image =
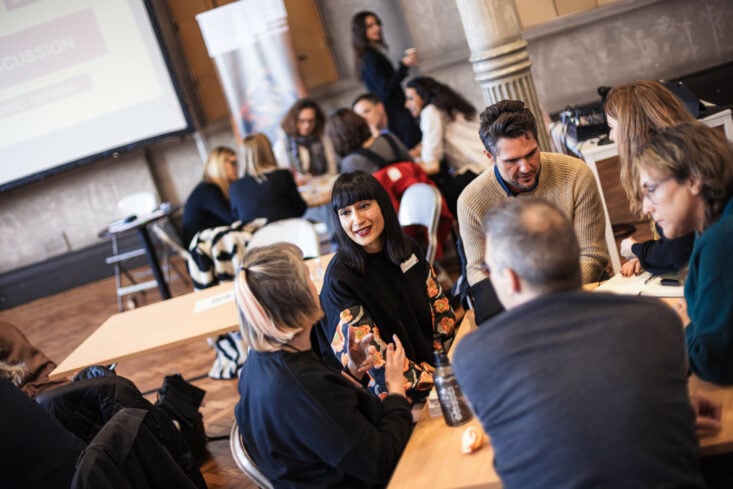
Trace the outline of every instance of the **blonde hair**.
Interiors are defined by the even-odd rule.
[[[240,269],[235,277],[235,294],[243,340],[256,351],[277,351],[290,342],[300,332],[316,323],[322,316],[320,305],[310,286],[308,269],[303,260],[302,252],[295,245],[287,243],[278,243],[268,246],[252,248],[244,255]]]
[[[236,159],[236,154],[234,150],[228,147],[220,146],[215,148],[210,152],[204,169],[203,180],[214,184],[220,189],[228,201],[229,199],[229,186],[232,182],[227,175],[227,159],[233,155]]]
[[[692,178],[701,184],[701,196],[705,206],[705,221],[702,226],[704,230],[719,219],[724,207],[733,194],[733,145],[720,132],[695,121],[656,130],[648,141],[633,159],[633,165],[646,169],[652,169],[665,176],[670,176],[679,182]]]
[[[639,184],[639,170],[632,162],[633,158],[639,150],[650,138],[653,130],[695,120],[675,95],[660,83],[655,81],[646,80],[629,83],[612,88],[607,97],[604,106],[604,111],[618,122],[616,141],[618,149],[621,182],[630,203],[631,212],[641,214],[642,196]]]
[[[242,142],[243,148],[243,158],[246,173],[253,176],[260,182],[263,178],[264,171],[278,167],[276,161],[273,151],[271,143],[267,136],[261,133],[255,133],[245,137]]]
[[[5,362],[0,362],[0,379],[9,379],[16,387],[20,387],[22,385],[25,372],[25,366],[23,363],[14,365],[9,364]]]

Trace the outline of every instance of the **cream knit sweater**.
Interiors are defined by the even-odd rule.
[[[580,250],[580,263],[583,283],[593,282],[599,279],[609,260],[604,237],[605,229],[605,219],[602,204],[595,179],[591,171],[582,160],[557,153],[541,153],[541,168],[538,186],[533,190],[519,194],[517,198],[536,197],[543,198],[557,205],[572,222],[579,242]],[[473,285],[485,278],[481,265],[484,257],[485,239],[482,229],[482,220],[487,211],[510,198],[497,181],[492,166],[471,182],[460,195],[457,206],[459,225],[467,260],[467,276],[469,283]]]

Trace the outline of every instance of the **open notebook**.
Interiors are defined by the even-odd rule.
[[[648,272],[644,272],[638,276],[624,277],[619,273],[595,289],[596,291],[609,292],[620,294],[653,296],[658,297],[683,297],[684,293],[684,288],[682,284],[678,285],[662,285],[662,279],[677,279],[677,273],[658,275],[653,275]]]

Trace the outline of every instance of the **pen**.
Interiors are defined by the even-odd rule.
[[[643,281],[643,285],[645,285],[650,281],[658,276],[658,274],[650,274],[650,276],[646,278],[644,282]]]

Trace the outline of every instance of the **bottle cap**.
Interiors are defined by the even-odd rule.
[[[434,355],[435,365],[436,367],[449,364],[450,363],[447,357],[447,355],[446,351],[441,349],[442,350],[436,350],[434,351]]]

